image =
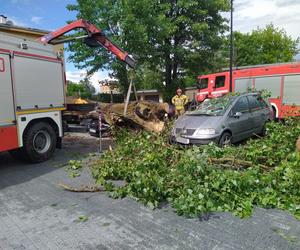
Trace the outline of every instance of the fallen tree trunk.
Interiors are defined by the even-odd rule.
[[[110,104],[102,108],[101,111],[104,115],[105,121],[112,126],[121,127],[127,127],[135,129],[144,129],[150,131],[160,133],[164,128],[165,122],[168,117],[169,104],[165,103],[161,104],[159,103],[143,101],[138,102],[130,102],[128,105],[127,113],[124,117],[124,109],[125,105],[124,103],[118,104]],[[96,117],[95,113],[93,116]]]

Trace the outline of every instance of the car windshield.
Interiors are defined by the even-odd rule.
[[[231,96],[225,96],[217,98],[213,99],[208,99],[206,100],[197,107],[196,110],[189,112],[188,115],[204,115],[219,116],[223,115],[229,106],[234,100],[237,97]]]

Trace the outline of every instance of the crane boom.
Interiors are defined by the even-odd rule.
[[[46,43],[54,45],[79,39],[84,39],[85,44],[91,47],[95,47],[102,46],[110,52],[114,54],[117,58],[124,62],[132,68],[135,68],[136,62],[129,54],[120,48],[108,39],[102,31],[94,25],[84,19],[80,19],[65,26],[59,29],[49,33],[38,39],[39,42],[46,44]],[[86,35],[77,37],[72,37],[60,39],[58,38],[75,29],[82,29],[86,31]]]

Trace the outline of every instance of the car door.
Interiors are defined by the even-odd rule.
[[[255,133],[260,133],[263,125],[264,125],[266,116],[261,101],[260,102],[261,97],[257,95],[250,95],[248,96],[247,96],[249,103],[250,110],[250,114],[249,118],[252,125],[253,124],[252,130],[252,134]]]
[[[234,142],[242,140],[248,137],[251,133],[251,126],[249,123],[249,106],[248,99],[244,96],[243,96],[238,99],[231,110],[230,115],[229,113],[227,124],[228,128],[232,131],[233,141]]]

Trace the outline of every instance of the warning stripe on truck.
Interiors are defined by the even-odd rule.
[[[15,126],[0,127],[0,152],[18,148],[19,147],[18,143],[18,139],[17,126],[13,125]]]
[[[19,115],[29,114],[38,113],[43,113],[48,112],[59,111],[66,110],[66,108],[53,108],[51,109],[45,109],[31,110],[17,111],[16,114]]]

